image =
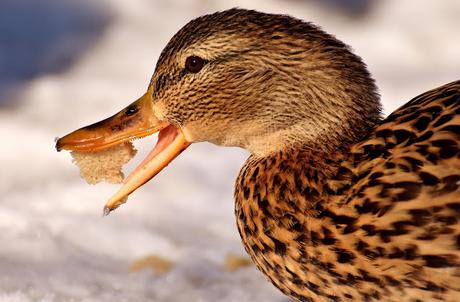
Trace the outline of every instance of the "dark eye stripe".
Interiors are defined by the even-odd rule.
[[[191,72],[185,65],[184,68],[178,71],[177,70],[172,74],[163,74],[159,75],[155,83],[155,89],[153,93],[155,95],[157,95],[166,87],[182,80],[182,78]],[[243,54],[252,51],[252,49],[245,49],[240,51],[228,53],[211,60],[205,60],[198,57],[193,57],[203,60],[202,64],[217,64],[236,59]],[[201,61],[200,64],[201,66]]]

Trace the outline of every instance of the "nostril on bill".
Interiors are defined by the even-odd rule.
[[[130,116],[138,112],[139,110],[138,106],[132,105],[130,106],[126,109],[125,114],[128,116]]]

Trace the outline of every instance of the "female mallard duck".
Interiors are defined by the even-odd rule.
[[[91,152],[159,131],[159,140],[153,151],[125,182],[122,188],[108,203],[106,209],[110,211],[122,203],[123,198],[150,179],[192,142],[208,141],[222,146],[239,146],[252,152],[237,178],[235,194],[237,224],[245,248],[257,266],[274,285],[287,295],[298,301],[460,301],[460,80],[418,96],[382,121],[379,99],[374,82],[361,59],[352,53],[349,47],[312,24],[286,16],[239,9],[231,9],[195,19],[182,28],[172,39],[161,54],[147,92],[144,96],[111,118],[79,130],[57,141],[57,148]]]

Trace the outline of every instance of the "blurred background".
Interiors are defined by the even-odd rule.
[[[102,205],[119,186],[106,184],[89,186],[81,178],[68,153],[54,151],[54,138],[113,114],[144,93],[160,52],[171,36],[188,21],[200,15],[237,6],[269,12],[288,14],[316,23],[350,45],[367,63],[379,86],[385,111],[389,113],[419,93],[460,78],[460,2],[456,0],[399,1],[347,0],[250,0],[230,1],[186,0],[0,0],[0,134],[1,140],[0,165],[0,302],[57,301],[287,301],[250,265],[231,272],[224,264],[229,254],[245,257],[233,218],[233,182],[248,153],[230,148],[226,149],[203,143],[192,146],[152,181],[133,194],[127,204],[108,217],[101,219]],[[133,263],[152,255],[163,260],[167,273],[154,273],[149,267],[131,273]],[[130,171],[154,145],[155,137],[135,142],[140,154],[126,167]]]

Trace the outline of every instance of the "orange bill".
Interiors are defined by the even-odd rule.
[[[108,201],[104,208],[104,214],[106,215],[123,203],[126,202],[128,195],[147,182],[157,174],[185,149],[190,145],[179,128],[157,118],[155,112],[151,97],[151,89],[146,94],[113,116],[97,123],[81,128],[59,139],[56,143],[56,148],[58,151],[65,150],[80,152],[94,152],[118,145],[134,139],[141,138],[150,135],[159,131],[158,140],[154,148],[143,161],[124,181],[118,192],[112,197]]]

